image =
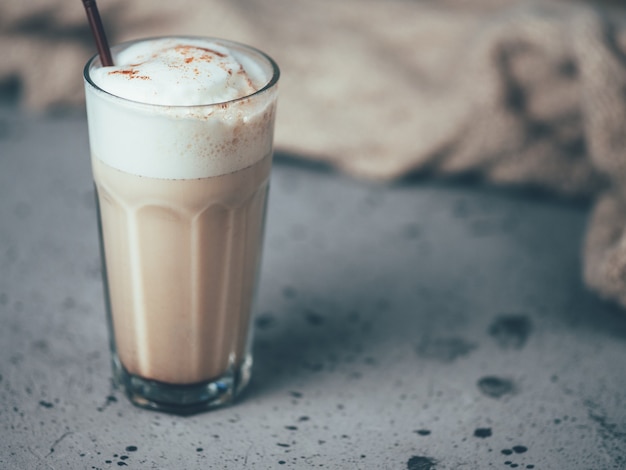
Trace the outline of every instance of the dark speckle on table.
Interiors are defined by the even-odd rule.
[[[407,463],[407,470],[436,470],[436,461],[431,458],[423,456],[412,456]]]
[[[305,313],[305,317],[308,323],[313,326],[318,326],[324,323],[324,317],[320,314],[316,312],[311,310],[307,310]]]
[[[480,391],[485,395],[492,398],[500,398],[505,395],[514,393],[515,389],[514,383],[511,380],[494,376],[485,376],[478,380],[477,384]]]
[[[100,405],[97,409],[97,411],[101,412],[105,410],[108,406],[114,403],[117,403],[117,398],[113,395],[108,395],[105,402],[101,407]]]
[[[532,331],[532,323],[529,317],[522,315],[503,315],[498,317],[493,321],[488,330],[489,335],[493,337],[500,348],[505,349],[521,349],[526,343]]]
[[[476,428],[474,432],[474,436],[480,438],[487,438],[492,436],[492,429],[490,428]]]
[[[426,359],[432,359],[444,362],[451,362],[461,357],[466,356],[472,352],[477,346],[476,344],[459,337],[449,337],[447,338],[426,338],[417,346],[416,351],[419,356]]]
[[[264,330],[268,329],[272,327],[276,324],[276,320],[275,316],[271,313],[265,313],[258,315],[255,321],[255,326],[260,330]]]

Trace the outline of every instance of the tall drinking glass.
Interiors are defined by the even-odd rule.
[[[272,149],[279,69],[272,59],[254,48],[223,40],[209,39],[228,50],[263,80],[249,95],[235,99],[190,105],[155,105],[116,96],[94,82],[93,72],[101,66],[97,55],[86,64],[84,72],[92,168],[96,192],[106,308],[115,381],[137,406],[183,414],[193,413],[231,402],[249,381],[252,362],[251,349],[251,317],[260,263]],[[134,42],[112,48],[114,57]]]

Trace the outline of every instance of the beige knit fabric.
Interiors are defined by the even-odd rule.
[[[626,305],[626,44],[626,10],[568,1],[444,0],[218,0],[163,2],[152,0],[98,0],[111,42],[146,36],[178,33],[220,36],[255,44],[276,58],[282,69],[280,110],[277,125],[277,147],[299,157],[324,161],[358,177],[385,181],[416,173],[439,175],[473,173],[493,183],[539,187],[564,196],[597,198],[584,248],[584,278],[597,293]],[[20,81],[23,106],[34,110],[60,106],[82,106],[81,68],[93,49],[80,1],[76,0],[33,0],[0,4],[0,85]]]

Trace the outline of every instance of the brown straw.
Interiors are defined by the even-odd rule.
[[[95,0],[82,0],[87,16],[96,44],[102,66],[114,66],[109,46],[107,41],[102,22]]]

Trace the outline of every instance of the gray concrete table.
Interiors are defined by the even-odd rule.
[[[295,468],[449,470],[456,469],[625,469],[626,461],[626,312],[599,300],[580,283],[580,250],[587,212],[584,206],[490,189],[425,181],[387,186],[355,181],[335,173],[278,157],[273,176],[265,253],[256,322],[254,379],[237,405],[187,418],[136,409],[111,384],[85,120],[81,115],[46,119],[0,114],[0,468],[5,469],[186,469]]]

